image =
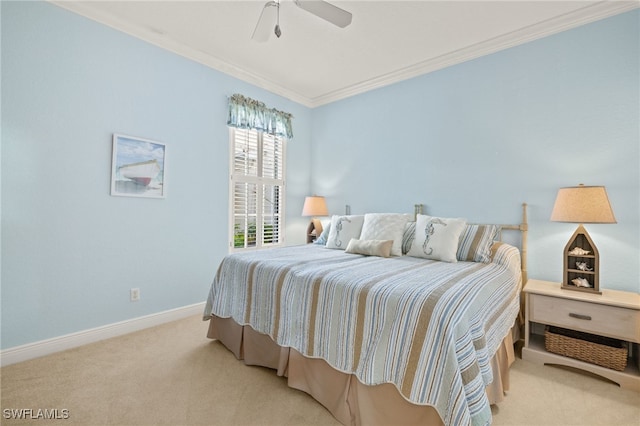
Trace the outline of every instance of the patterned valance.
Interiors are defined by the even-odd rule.
[[[234,94],[229,99],[229,111],[227,125],[234,127],[248,129],[253,129],[277,136],[283,136],[289,139],[293,138],[291,119],[293,118],[292,114],[276,110],[275,108],[269,108],[263,103],[253,99],[245,97],[239,94]]]

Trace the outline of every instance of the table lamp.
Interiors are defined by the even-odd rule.
[[[580,224],[565,247],[564,252],[564,260],[562,289],[585,291],[600,294],[599,287],[599,253],[593,241],[583,225],[585,223],[616,223],[610,203],[604,186],[587,186],[580,184],[580,186],[560,188],[558,192],[551,216],[551,221],[576,223]]]
[[[319,237],[323,230],[322,225],[319,219],[316,218],[319,216],[328,216],[328,212],[325,199],[323,196],[312,195],[314,196],[307,196],[303,205],[302,216],[311,216],[312,219],[307,229],[307,243],[312,242],[315,238]]]

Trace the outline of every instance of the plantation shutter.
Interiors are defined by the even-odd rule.
[[[232,172],[230,193],[232,210],[231,215],[231,249],[236,250],[281,245],[283,241],[284,217],[284,138],[249,129],[230,128],[231,141],[233,157],[231,167]]]

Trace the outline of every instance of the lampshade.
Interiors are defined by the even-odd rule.
[[[558,192],[551,216],[551,221],[579,223],[616,223],[612,209],[604,186],[585,186],[581,183],[579,186],[573,187],[560,188]]]
[[[328,216],[328,212],[325,200],[325,198],[321,196],[317,196],[307,196],[304,203],[303,207],[302,216]]]

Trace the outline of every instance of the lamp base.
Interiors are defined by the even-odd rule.
[[[561,289],[566,290],[585,292],[588,293],[601,295],[602,293],[601,291],[592,289],[593,288],[587,288],[579,287],[575,285],[571,284],[562,283],[561,285]]]
[[[320,219],[313,218],[309,224],[307,230],[307,235],[306,240],[307,244],[314,242],[318,238],[319,238],[323,230],[323,228]]]
[[[586,230],[583,225],[580,225],[569,240],[564,250],[564,256],[563,279],[561,287],[563,289],[602,294],[599,290],[599,253],[593,241]]]

